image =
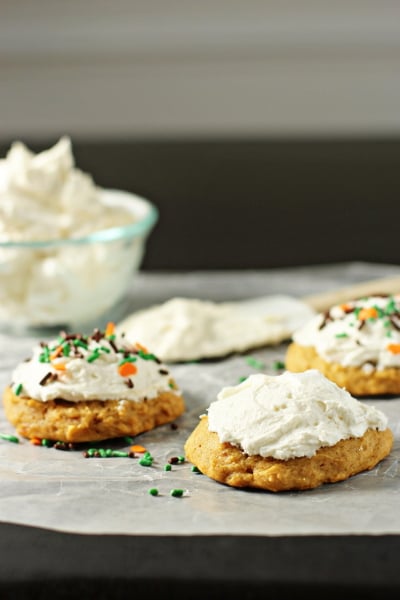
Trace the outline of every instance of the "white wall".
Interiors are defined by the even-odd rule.
[[[120,137],[236,135],[398,135],[400,131],[400,2],[396,0],[367,1],[359,0],[275,0],[142,0],[0,0],[0,139],[55,137],[62,133],[87,139]]]

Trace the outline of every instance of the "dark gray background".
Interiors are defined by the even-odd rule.
[[[92,174],[98,185],[126,189],[151,199],[159,210],[160,218],[149,239],[142,269],[157,270],[268,268],[358,260],[398,264],[400,257],[398,230],[400,219],[400,140],[383,138],[347,139],[215,139],[202,140],[188,139],[173,141],[152,139],[133,141],[73,141],[73,150],[78,167]],[[46,139],[39,143],[24,142],[35,151],[50,147],[57,139]],[[0,144],[0,155],[4,156],[12,140]]]

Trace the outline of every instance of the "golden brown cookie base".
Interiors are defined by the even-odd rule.
[[[96,441],[129,435],[134,436],[174,420],[184,412],[185,408],[183,397],[171,392],[165,392],[156,397],[138,402],[120,400],[71,402],[63,400],[56,400],[45,402],[38,401],[30,398],[16,396],[9,387],[5,390],[3,401],[6,416],[21,436],[28,438],[36,437],[77,443],[81,442]]]
[[[321,448],[314,456],[309,458],[303,457],[285,460],[246,455],[238,448],[228,443],[220,443],[218,435],[208,430],[208,417],[204,416],[187,440],[185,446],[185,457],[204,474],[215,480],[234,487],[245,488],[258,488],[274,492],[283,491],[312,489],[324,483],[331,483],[344,480],[360,472],[371,469],[390,453],[393,443],[393,434],[389,428],[384,431],[368,430],[363,437],[342,440],[334,446]]]
[[[310,347],[302,346],[293,342],[288,347],[285,359],[285,365],[287,370],[294,372],[302,372],[309,369],[316,369],[323,373],[326,377],[345,389],[351,394],[355,396],[364,396],[400,394],[400,369],[396,368],[389,368],[379,371],[374,371],[370,373],[366,373],[360,367],[345,367],[337,363],[329,363],[323,360],[317,353],[314,347]]]

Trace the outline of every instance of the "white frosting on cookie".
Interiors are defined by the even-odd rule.
[[[387,417],[379,410],[355,399],[346,391],[327,379],[318,370],[309,370],[302,373],[286,372],[278,376],[271,376],[263,374],[253,374],[237,386],[223,388],[218,395],[218,399],[209,405],[208,412],[209,430],[216,433],[222,443],[227,442],[239,447],[247,454],[286,460],[295,457],[312,457],[320,447],[335,445],[340,440],[361,436],[369,429],[385,430],[387,426]]]
[[[295,329],[314,314],[313,310],[296,299],[281,295],[277,295],[234,302],[215,302],[189,298],[175,297],[160,305],[153,306],[131,315],[118,324],[118,330],[125,332],[128,339],[133,342],[140,340],[153,349],[161,359],[167,362],[176,362],[218,357],[235,352],[242,352],[254,347],[270,344],[276,344],[290,337]]]
[[[365,371],[380,370],[391,367],[400,367],[400,296],[373,296],[363,299],[350,301],[345,304],[332,307],[325,315],[321,314],[314,317],[294,332],[293,341],[302,346],[310,346],[314,347],[319,356],[328,362],[341,364],[343,366],[362,366]]]
[[[12,390],[21,397],[29,397],[43,402],[59,398],[75,402],[86,400],[122,400],[138,402],[146,398],[153,398],[165,391],[180,393],[173,381],[167,367],[154,355],[140,346],[136,347],[113,335],[104,337],[103,331],[100,335],[60,338],[34,348],[32,358],[19,364],[12,373]],[[125,374],[121,364],[125,362],[129,363]]]

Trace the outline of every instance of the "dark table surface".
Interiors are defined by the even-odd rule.
[[[398,564],[400,548],[400,536],[305,536],[298,537],[230,536],[156,536],[82,535],[57,532],[39,528],[0,523],[0,598],[19,600],[96,598],[100,600],[110,598],[147,597],[151,594],[161,598],[256,598],[272,594],[305,594],[312,599],[328,593],[345,594],[350,598],[381,598],[390,593],[398,595],[400,591],[400,570]]]

